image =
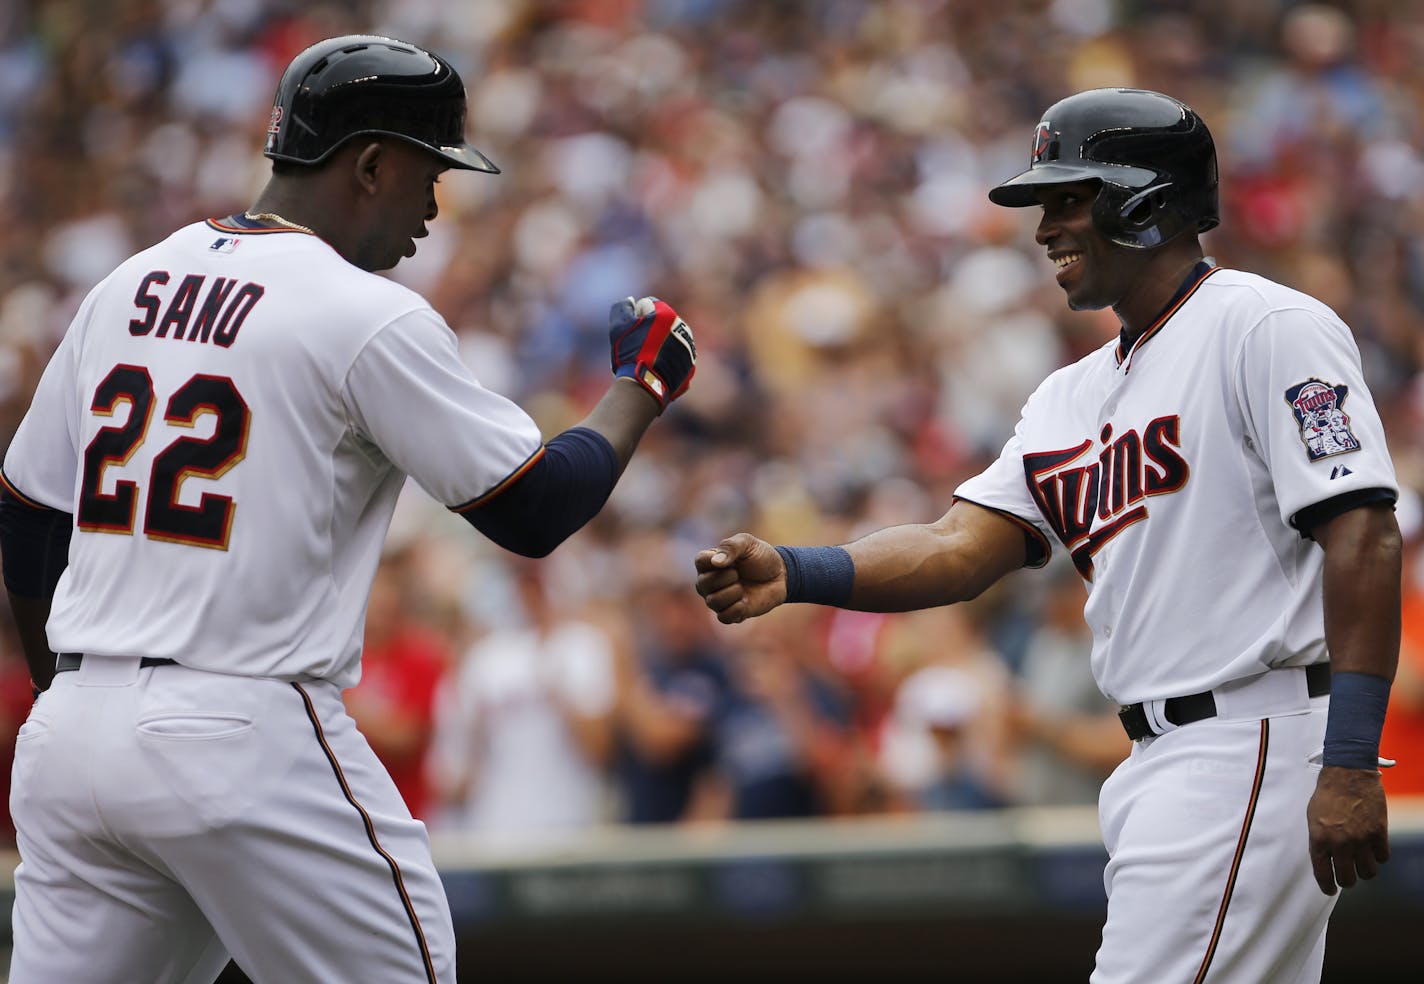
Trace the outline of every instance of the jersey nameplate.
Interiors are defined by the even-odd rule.
[[[206,275],[186,274],[165,302],[161,289],[170,283],[171,275],[167,271],[155,270],[142,277],[133,301],[140,315],[129,322],[129,332],[135,336],[171,337],[178,340],[194,341],[228,347],[233,344],[244,321],[265,292],[265,288],[255,283],[244,283],[239,287],[235,278],[215,277],[204,293]]]

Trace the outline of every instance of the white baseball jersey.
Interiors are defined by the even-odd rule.
[[[534,422],[512,402],[483,388],[459,360],[454,333],[417,293],[349,264],[321,239],[297,230],[254,228],[235,219],[192,224],[125,262],[88,295],[42,378],[30,409],[4,459],[4,477],[23,498],[76,516],[68,564],[54,597],[47,635],[55,651],[173,658],[196,670],[287,679],[326,678],[345,688],[356,682],[365,601],[396,499],[407,473],[447,506],[466,504],[500,486],[541,453],[541,436]]]
[[[997,462],[956,490],[956,496],[1022,520],[1067,549],[1090,588],[1084,614],[1094,634],[1091,668],[1103,693],[1123,704],[1195,693],[1275,667],[1316,663],[1326,657],[1320,579],[1324,552],[1291,525],[1297,512],[1341,494],[1370,489],[1398,490],[1381,423],[1362,376],[1360,356],[1349,329],[1323,303],[1256,275],[1202,265],[1177,299],[1125,354],[1115,341],[1050,376],[1027,401],[1019,423]]]

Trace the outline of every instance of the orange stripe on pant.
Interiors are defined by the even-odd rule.
[[[1209,944],[1201,965],[1194,980],[1194,984],[1202,984],[1216,952],[1241,865],[1264,779],[1269,741],[1269,719],[1263,719],[1260,723],[1260,736],[1258,750],[1258,760],[1251,792],[1227,881]]]

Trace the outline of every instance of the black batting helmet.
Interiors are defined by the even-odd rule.
[[[1046,111],[1035,132],[1029,169],[990,190],[989,197],[996,204],[1016,207],[1038,205],[1034,187],[1095,179],[1102,183],[1093,207],[1094,225],[1111,241],[1126,247],[1154,248],[1187,230],[1203,232],[1218,225],[1218,180],[1214,142],[1203,120],[1190,107],[1162,93],[1130,88],[1104,88],[1082,92],[1061,100]]]
[[[367,134],[397,137],[427,149],[455,168],[497,173],[501,170],[464,139],[466,100],[463,83],[454,68],[441,57],[412,44],[379,36],[353,35],[326,39],[304,50],[291,61],[278,84],[263,154],[275,160],[311,165],[322,161],[350,137]]]

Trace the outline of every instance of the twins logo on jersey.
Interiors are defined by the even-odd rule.
[[[1358,450],[1361,445],[1350,429],[1350,417],[1343,412],[1343,405],[1348,394],[1348,386],[1331,384],[1313,377],[1286,389],[1285,398],[1295,417],[1309,460],[1315,461],[1328,456]]]
[[[1132,428],[1114,437],[1112,424],[1104,425],[1097,442],[1090,438],[1073,447],[1051,451],[1023,454],[1027,485],[1042,515],[1068,550],[1078,571],[1086,579],[1093,579],[1093,556],[1126,528],[1149,518],[1145,498],[1177,492],[1188,482],[1190,467],[1181,453],[1180,422],[1177,414],[1154,419],[1140,432]]]

